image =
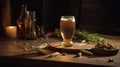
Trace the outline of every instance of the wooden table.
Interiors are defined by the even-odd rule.
[[[48,42],[46,43],[50,42],[48,43],[57,42],[61,42],[62,40],[57,38],[53,38],[43,39],[40,38],[36,40],[30,40],[14,39],[0,39],[0,64],[4,66],[15,66],[19,67],[23,66],[30,67],[48,67],[46,66],[55,67],[62,67],[60,66],[69,67],[67,66],[72,67],[81,67],[79,66],[84,67],[109,67],[107,66],[112,67],[119,67],[120,63],[120,52],[117,53],[119,54],[112,56],[87,56],[83,55],[79,57],[75,57],[74,58],[75,54],[71,54],[61,55],[62,54],[53,57],[47,58],[46,57],[50,54],[46,55],[48,54],[44,55],[42,55],[35,51],[29,51],[28,48],[34,48],[34,46],[42,44]],[[119,48],[120,48],[120,36],[103,36],[106,38],[112,42],[110,43],[112,43]],[[108,62],[109,59],[113,59],[113,61],[112,62]]]

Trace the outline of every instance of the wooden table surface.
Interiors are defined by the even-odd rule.
[[[28,50],[34,48],[34,46],[40,45],[44,43],[46,43],[61,42],[62,40],[57,38],[53,38],[43,39],[40,38],[36,40],[30,40],[14,39],[0,39],[0,64],[5,66],[8,65],[20,67],[22,66],[33,67],[41,67],[39,66],[44,67],[50,66],[57,67],[55,66],[62,67],[60,66],[69,67],[67,66],[72,67],[72,66],[77,67],[83,66],[86,67],[108,67],[106,66],[115,67],[119,67],[120,63],[120,51],[116,54],[118,55],[110,56],[89,56],[83,55],[79,57],[75,57],[75,54],[71,54],[61,55],[61,54],[56,56],[47,58],[47,56],[50,54],[42,55],[37,52],[33,50],[30,51]],[[120,48],[120,36],[103,36],[107,39],[110,40],[111,43],[115,46],[119,48]],[[110,59],[114,60],[112,62],[108,62],[109,58]]]

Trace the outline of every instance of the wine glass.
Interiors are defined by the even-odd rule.
[[[60,31],[63,41],[62,42],[62,46],[65,47],[72,47],[73,45],[72,39],[73,39],[75,32],[75,28],[76,26],[75,21],[75,17],[73,16],[61,16],[60,21]]]

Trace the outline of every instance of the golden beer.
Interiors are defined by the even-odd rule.
[[[66,47],[70,47],[74,45],[73,44],[72,39],[75,33],[75,26],[76,28],[75,24],[75,20],[74,16],[62,16],[60,22],[60,32],[62,36],[63,39],[62,46]]]

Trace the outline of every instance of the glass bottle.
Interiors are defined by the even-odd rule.
[[[10,25],[11,23],[11,13],[10,0],[2,0],[3,2],[1,3],[3,3],[2,16],[2,25],[4,29],[5,27]]]
[[[0,9],[1,7],[0,12],[0,37],[6,37],[6,30],[5,32],[7,25],[8,27],[11,23],[11,9],[10,0],[0,0]]]
[[[28,26],[26,28],[27,33],[26,31],[26,39],[32,39],[30,40],[37,39],[37,35],[35,27],[36,18],[35,17],[35,11],[30,11],[28,21],[28,23],[24,25]]]
[[[28,13],[26,5],[22,5],[22,7],[20,15],[18,19],[17,20],[17,25],[18,31],[17,29],[17,34],[19,38],[25,38],[25,23],[29,22],[28,21]]]

